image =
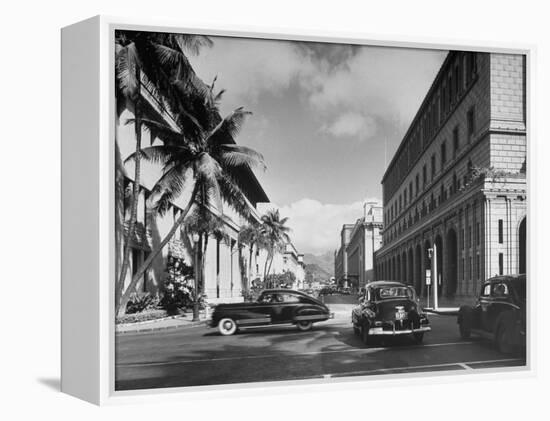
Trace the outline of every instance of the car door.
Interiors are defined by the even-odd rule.
[[[483,286],[476,308],[474,310],[474,317],[473,326],[487,331],[490,325],[489,318],[489,310],[492,302],[491,293],[491,283],[489,282]]]
[[[280,315],[280,323],[289,323],[293,321],[295,313],[298,307],[302,305],[300,298],[295,294],[289,293],[281,294],[282,299],[282,303]]]
[[[499,315],[503,312],[511,309],[510,303],[511,295],[511,291],[509,286],[505,280],[502,280],[491,284],[491,299],[486,312],[487,313],[485,330],[491,332],[495,332],[495,325]]]

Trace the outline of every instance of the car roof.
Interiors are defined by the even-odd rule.
[[[524,274],[516,274],[512,275],[501,275],[490,278],[485,281],[485,283],[493,282],[506,281],[514,283],[521,283],[526,281],[526,275]]]
[[[277,289],[267,289],[262,291],[262,293],[292,293],[300,295],[307,295],[302,292],[296,290],[281,288]]]
[[[375,287],[375,288],[379,287],[396,286],[401,286],[405,287],[409,285],[396,281],[393,281],[381,280],[379,281],[375,281],[371,282],[366,285],[368,287]]]

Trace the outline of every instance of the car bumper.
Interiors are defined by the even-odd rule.
[[[388,330],[381,327],[370,328],[368,332],[369,335],[382,336],[388,336],[405,335],[410,334],[421,333],[431,331],[431,327],[427,326],[424,326],[416,329],[392,330]]]

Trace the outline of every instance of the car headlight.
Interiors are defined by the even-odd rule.
[[[375,313],[371,310],[367,308],[367,309],[364,310],[364,314],[368,317],[373,318],[375,317]]]

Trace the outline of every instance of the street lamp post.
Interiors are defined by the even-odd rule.
[[[198,233],[193,233],[192,237],[194,245],[194,292],[193,315],[193,321],[199,321],[199,280],[200,274],[199,243],[200,237]]]
[[[432,277],[434,288],[433,286],[434,298],[434,309],[437,310],[438,308],[438,281],[439,283],[438,274],[437,262],[438,258],[437,252],[438,254],[436,242],[435,244],[435,241],[433,247],[432,270],[433,268],[432,273],[433,273]]]

